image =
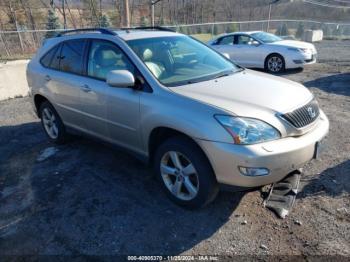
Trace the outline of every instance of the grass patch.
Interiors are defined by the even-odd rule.
[[[214,36],[210,34],[192,34],[191,36],[195,38],[200,41],[204,42],[205,43],[212,39]]]

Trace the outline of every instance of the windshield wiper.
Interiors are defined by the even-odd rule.
[[[217,79],[223,77],[224,77],[240,72],[244,70],[244,68],[240,68],[235,71],[233,70],[227,71],[225,71],[215,76],[213,79]]]

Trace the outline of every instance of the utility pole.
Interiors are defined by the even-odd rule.
[[[65,8],[65,0],[62,0],[62,10],[64,23],[63,26],[64,24],[64,29],[68,28],[67,27],[66,17]]]
[[[163,0],[151,0],[151,24],[153,28],[155,25],[155,5],[159,2]]]
[[[129,4],[129,0],[124,0],[124,26],[128,28],[130,27],[130,15]]]
[[[267,28],[267,32],[269,31],[271,16],[272,3],[273,4],[274,4],[280,1],[281,0],[273,0],[273,1],[269,3],[269,10],[268,19]]]

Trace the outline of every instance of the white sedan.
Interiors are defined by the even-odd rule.
[[[210,46],[223,54],[230,57],[231,60],[244,67],[257,68],[262,68],[269,72],[278,73],[286,69],[297,68],[301,68],[305,65],[315,63],[317,58],[317,52],[315,46],[312,44],[300,41],[290,40],[285,40],[275,35],[260,31],[255,31],[253,32],[238,32],[222,35],[208,42]]]

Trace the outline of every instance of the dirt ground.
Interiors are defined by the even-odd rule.
[[[184,210],[171,203],[162,192],[150,169],[131,156],[89,139],[78,137],[64,146],[54,146],[48,142],[38,120],[33,114],[28,98],[20,98],[0,102],[0,255],[71,255],[75,254],[98,255],[199,255],[218,255],[227,260],[241,258],[266,258],[267,254],[279,258],[293,259],[320,258],[342,261],[350,258],[350,41],[325,41],[317,45],[320,55],[320,63],[308,67],[303,70],[288,71],[282,76],[305,84],[315,95],[330,120],[330,132],[324,143],[325,147],[320,160],[316,160],[305,166],[302,181],[302,188],[290,215],[284,220],[279,219],[270,211],[264,208],[260,190],[238,193],[222,192],[216,200],[206,208],[195,211]],[[43,161],[37,161],[38,156],[48,147],[55,147],[54,154]]]

